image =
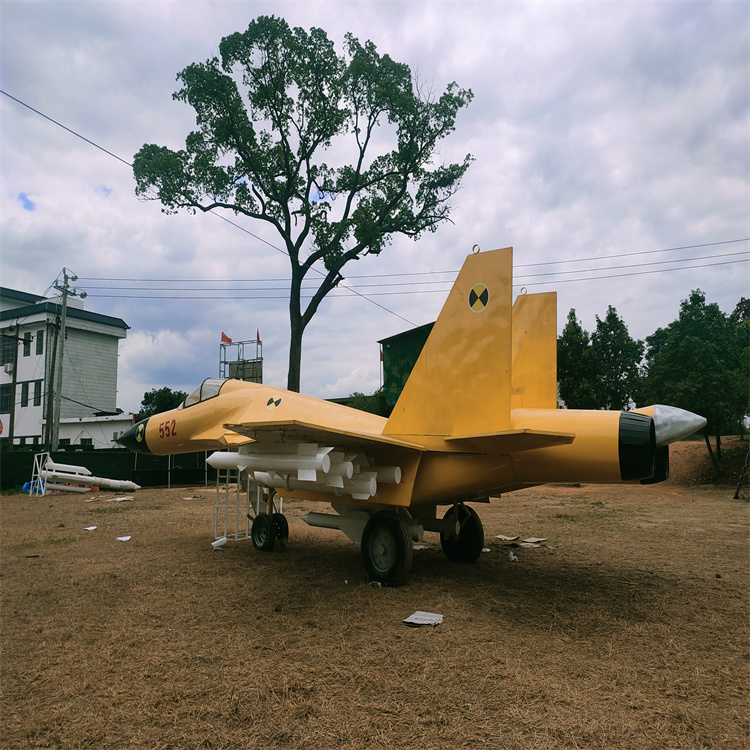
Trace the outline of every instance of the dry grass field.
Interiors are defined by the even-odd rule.
[[[247,541],[212,550],[215,490],[202,487],[137,491],[132,502],[106,502],[113,492],[89,496],[62,494],[36,499],[17,493],[1,497],[1,748],[455,748],[521,750],[557,748],[750,748],[749,574],[750,503],[731,499],[735,488],[690,484],[705,448],[695,443],[678,445],[670,481],[654,486],[550,486],[525,490],[479,506],[489,550],[473,565],[453,565],[444,558],[436,535],[426,534],[427,549],[416,551],[410,584],[400,588],[374,588],[365,581],[358,548],[339,532],[308,528],[299,517],[313,505],[286,504],[292,536],[286,549],[260,553]],[[401,621],[417,609],[443,614],[444,622],[435,628],[408,628]],[[546,537],[543,547],[514,549],[515,562],[497,534]]]

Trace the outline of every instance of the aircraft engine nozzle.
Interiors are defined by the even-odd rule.
[[[649,416],[634,412],[620,412],[618,447],[621,479],[625,481],[641,479],[652,477],[655,472],[655,450],[656,446],[654,421]]]

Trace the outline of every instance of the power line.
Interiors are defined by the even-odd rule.
[[[565,271],[553,271],[537,274],[530,274],[515,276],[515,280],[547,276],[555,276],[624,269],[638,268],[648,266],[692,262],[701,260],[731,257],[749,254],[750,250],[736,252],[659,261],[653,261],[645,263]],[[184,280],[174,280],[164,279],[152,280],[130,279],[97,279],[95,280],[120,281],[131,283],[195,284],[200,282],[204,284],[231,283],[263,284],[268,283],[289,282],[289,279],[266,279]],[[132,286],[86,285],[86,290],[159,291],[208,291],[205,286],[165,287],[143,286]],[[450,283],[450,279],[443,280],[415,281],[406,281],[371,284],[358,284],[359,287],[375,288],[384,287],[436,285]],[[265,292],[285,290],[289,287],[237,287],[233,286],[215,290],[219,292],[246,291],[260,291]],[[360,278],[386,278],[403,275],[386,275],[380,276],[365,276]],[[678,268],[666,270],[681,270]]]
[[[128,166],[132,168],[132,164],[94,142],[54,119],[34,108],[3,90],[0,90],[1,93],[11,99],[63,129]]]
[[[284,300],[288,299],[290,295],[242,295],[208,294],[199,296],[172,294],[168,295],[116,294],[102,294],[92,293],[88,296],[113,299],[149,299],[176,300],[181,299],[198,301],[203,300]],[[534,282],[521,282],[517,280],[512,284],[516,287],[521,287],[583,282],[602,279],[621,278],[658,273],[663,273],[750,262],[749,259],[726,261],[686,266],[679,268],[663,269],[578,278],[574,279],[564,279]],[[369,292],[369,296],[385,296],[439,293],[444,294],[449,292],[450,288],[443,289],[422,289],[380,292]],[[329,293],[329,297],[337,298],[357,296],[357,292],[348,288],[344,288],[350,294]],[[436,283],[451,284],[450,280]],[[185,290],[165,290],[169,291],[187,291]],[[224,292],[225,290],[213,290]]]
[[[729,244],[749,241],[750,237],[731,240],[628,253],[619,253],[589,258],[567,259],[515,265],[516,269],[572,263],[599,261],[609,258],[622,258]],[[527,282],[524,286],[535,286],[553,283],[569,283],[631,276],[716,266],[748,261],[739,260],[693,266],[571,279],[560,279],[544,282]],[[726,257],[744,253],[733,253],[722,255],[683,259],[585,270],[553,271],[516,277],[520,279],[633,268],[652,265],[685,262],[715,257]],[[0,93],[131,168],[131,163],[0,88]],[[368,292],[369,297],[350,286],[341,284],[340,288],[351,293],[346,295],[329,293],[328,297],[358,296],[411,325],[416,325],[400,314],[371,299],[372,296],[441,292],[446,290],[413,290],[405,292]],[[273,297],[230,297],[222,296],[186,297],[151,297],[144,295],[111,295],[91,294],[96,297],[158,299],[288,299],[288,295]],[[288,257],[286,251],[227,218],[210,210],[209,213]],[[382,278],[444,274],[455,274],[459,271],[430,271],[412,273],[357,275],[347,279]],[[164,283],[193,282],[197,280],[166,279],[162,280],[118,279],[100,279],[96,277],[80,277],[81,280],[142,281],[160,281]],[[432,282],[406,282],[401,285],[432,284],[449,283],[447,280]],[[402,284],[374,284],[367,287],[397,286]],[[313,271],[324,278],[327,274],[311,266]],[[284,278],[272,281],[289,281]],[[309,300],[312,296],[301,297]],[[221,280],[212,280],[215,284]],[[256,280],[265,282],[273,280]]]
[[[0,93],[25,107],[82,140],[121,162],[131,168],[132,164],[75,131],[27,104],[21,100],[0,89]],[[251,232],[240,225],[233,222],[225,217],[210,210],[208,213],[230,224],[288,257],[288,253],[284,250],[276,246]],[[351,290],[355,295],[359,296],[383,310],[397,317],[411,325],[415,325],[414,323],[403,316],[358,292]],[[324,277],[328,275],[313,267],[309,269]]]

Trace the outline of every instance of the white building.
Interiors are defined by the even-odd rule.
[[[52,390],[48,387],[53,381],[62,301],[0,287],[0,441],[9,441],[15,445],[44,445],[46,420],[53,408]],[[124,415],[116,409],[118,349],[119,340],[125,338],[128,327],[122,319],[86,311],[81,299],[68,297],[61,397],[59,447],[75,446],[101,448],[115,447],[114,439],[132,423],[132,415]]]

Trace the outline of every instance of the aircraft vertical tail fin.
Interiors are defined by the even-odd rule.
[[[557,409],[557,292],[548,293],[521,295],[514,302],[512,316],[512,365],[511,388],[511,409],[530,408]]]
[[[384,435],[426,435],[452,437],[510,429],[512,334],[512,247],[468,256],[384,429]]]

